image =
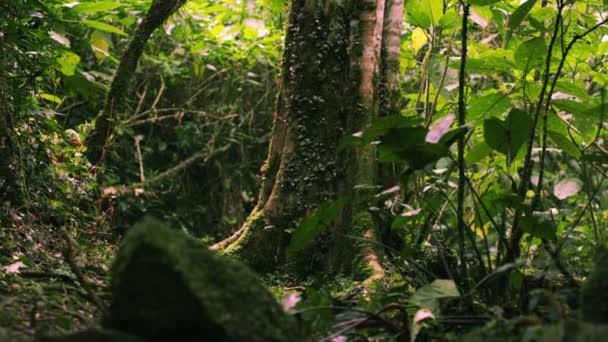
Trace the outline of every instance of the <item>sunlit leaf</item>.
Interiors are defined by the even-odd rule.
[[[68,50],[62,52],[56,60],[59,67],[59,71],[63,74],[67,76],[72,76],[75,72],[78,65],[80,61],[80,57],[76,54]]]
[[[119,28],[106,23],[97,21],[89,20],[83,20],[82,23],[87,26],[106,32],[118,34],[123,36],[127,36],[127,35],[124,31]]]
[[[412,36],[412,48],[415,54],[417,54],[420,49],[421,48],[428,42],[428,38],[426,34],[422,28],[418,27],[413,31]]]

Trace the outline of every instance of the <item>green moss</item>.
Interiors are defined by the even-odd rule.
[[[279,341],[296,339],[293,321],[285,314],[269,292],[261,285],[253,272],[234,260],[213,254],[197,240],[177,231],[173,231],[154,221],[148,221],[133,228],[126,236],[113,266],[111,287],[113,296],[108,315],[104,321],[104,326],[142,337],[150,341],[167,341],[179,336],[191,336],[192,340],[207,339],[221,341]]]

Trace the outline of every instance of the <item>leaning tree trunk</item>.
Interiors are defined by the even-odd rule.
[[[365,190],[372,187],[359,185],[374,185],[376,174],[375,151],[372,145],[350,153],[338,150],[339,142],[345,137],[361,130],[371,123],[378,113],[380,57],[384,17],[384,0],[347,1],[339,2],[328,0],[294,0],[291,4],[282,69],[281,89],[277,100],[277,111],[267,160],[262,169],[263,178],[257,205],[244,225],[231,237],[211,247],[224,253],[236,254],[258,270],[268,270],[285,261],[284,251],[289,239],[288,231],[294,229],[303,218],[322,203],[348,195],[354,199],[339,213],[333,225],[325,235],[303,254],[309,266],[311,258],[323,256],[329,271],[348,270],[352,265],[353,254],[358,248],[348,236],[374,238],[374,222],[367,208]],[[378,275],[383,271],[373,250],[362,248],[361,259]]]
[[[124,100],[129,91],[129,86],[148,39],[156,29],[176,11],[188,1],[186,0],[154,0],[146,15],[138,27],[135,33],[122,57],[111,84],[110,89],[106,97],[104,107],[97,117],[94,128],[89,135],[86,142],[87,148],[86,154],[89,161],[95,165],[101,162],[105,156],[112,132],[113,122],[115,119],[115,114],[123,109]]]

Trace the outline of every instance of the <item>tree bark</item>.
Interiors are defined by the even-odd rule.
[[[155,30],[168,18],[183,5],[188,1],[186,0],[154,0],[146,15],[138,27],[126,50],[122,56],[120,63],[112,81],[111,86],[106,98],[103,110],[99,114],[96,119],[95,125],[88,137],[86,142],[87,148],[86,154],[89,161],[93,164],[98,164],[104,159],[113,129],[112,123],[115,118],[115,113],[120,112],[123,108],[125,98],[129,91],[129,86],[148,39]]]
[[[0,201],[6,201],[17,202],[19,198],[14,155],[14,147],[13,140],[11,108],[9,101],[8,85],[0,78]],[[4,66],[5,62],[0,55],[0,66]],[[3,54],[2,48],[0,54]]]
[[[285,262],[285,248],[289,240],[288,231],[295,229],[303,218],[322,203],[348,195],[353,198],[349,206],[341,211],[328,231],[302,254],[300,266],[315,267],[315,260],[323,260],[324,267],[330,272],[349,271],[353,265],[353,258],[362,262],[375,274],[382,271],[375,252],[354,243],[347,237],[353,235],[365,239],[374,237],[374,221],[367,209],[370,190],[376,179],[375,149],[371,145],[351,152],[339,151],[338,144],[343,138],[366,128],[378,114],[381,49],[384,26],[384,0],[345,1],[341,2],[326,0],[294,0],[291,5],[282,68],[281,88],[277,101],[277,111],[267,160],[261,170],[262,182],[257,205],[244,225],[229,238],[211,247],[224,253],[237,255],[259,271],[267,271]]]

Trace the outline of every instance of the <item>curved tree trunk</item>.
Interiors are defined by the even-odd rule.
[[[135,33],[122,57],[113,79],[111,86],[106,98],[103,110],[97,116],[95,125],[88,137],[86,142],[87,148],[86,154],[89,161],[95,165],[101,162],[104,158],[110,139],[112,132],[112,122],[115,118],[115,113],[120,112],[123,106],[124,100],[129,91],[129,86],[148,39],[155,30],[162,25],[165,20],[187,2],[187,0],[154,0],[146,15],[138,27]]]
[[[311,260],[323,259],[327,271],[345,271],[351,268],[355,250],[362,250],[348,236],[371,238],[375,235],[373,219],[367,209],[371,186],[356,186],[374,184],[376,176],[375,150],[372,145],[356,151],[346,152],[338,150],[338,144],[345,137],[363,129],[377,116],[379,103],[380,55],[384,22],[384,0],[347,1],[341,2],[329,0],[294,0],[291,4],[282,69],[282,83],[277,102],[277,111],[267,160],[262,169],[262,182],[258,203],[244,225],[231,237],[211,247],[224,253],[237,255],[259,271],[270,270],[285,261],[284,251],[289,239],[288,231],[295,229],[303,218],[322,203],[348,195],[352,196],[351,204],[339,213],[333,225],[325,235],[302,253],[307,268],[312,266]],[[376,274],[380,274],[382,269],[373,250],[363,248],[360,260]]]

